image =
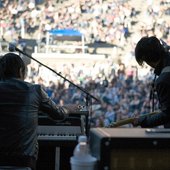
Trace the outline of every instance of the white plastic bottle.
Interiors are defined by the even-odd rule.
[[[87,141],[87,136],[79,136],[78,141],[78,143],[74,150],[73,155],[70,160],[71,164],[71,170],[93,170],[95,169],[96,159],[96,158],[90,155],[89,148]]]
[[[77,158],[81,158],[83,155],[83,157],[87,155],[89,152],[89,150],[87,142],[87,137],[85,136],[79,136],[78,141],[78,143],[74,150],[73,155]]]

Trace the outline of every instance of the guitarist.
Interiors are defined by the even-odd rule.
[[[150,128],[162,125],[166,128],[170,128],[170,55],[169,51],[170,47],[162,40],[160,40],[154,36],[150,36],[152,37],[142,37],[138,42],[135,48],[135,58],[138,64],[141,66],[145,63],[147,64],[154,69],[154,72],[157,77],[154,84],[155,85],[155,89],[157,93],[161,111],[157,114],[150,115],[141,117],[135,117],[133,123],[132,121],[133,126],[140,126],[144,128]]]

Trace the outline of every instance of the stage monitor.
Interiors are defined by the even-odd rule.
[[[93,156],[97,158],[98,161],[97,166],[97,170],[155,170],[159,170],[161,169],[166,170],[170,170],[170,129],[155,129],[133,128],[92,128],[90,131],[89,137],[90,149]]]

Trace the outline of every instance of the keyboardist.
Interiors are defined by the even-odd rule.
[[[0,58],[0,114],[0,166],[10,166],[25,167],[29,167],[33,170],[36,170],[36,162],[38,155],[37,129],[38,123],[38,114],[39,110],[40,110],[48,114],[48,116],[57,121],[65,119],[69,114],[78,109],[77,105],[70,105],[66,107],[56,106],[55,104],[48,96],[43,90],[40,85],[36,84],[32,84],[24,81],[26,74],[26,68],[24,63],[20,56],[16,54],[12,53],[8,53]]]

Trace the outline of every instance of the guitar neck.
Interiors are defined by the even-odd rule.
[[[108,128],[115,127],[119,127],[124,125],[133,123],[133,122],[135,118],[133,117],[131,118],[129,118],[121,120],[116,122],[112,122],[111,124],[107,126]],[[144,115],[138,116],[141,117],[149,116],[160,113],[160,111],[154,111],[156,112],[152,112]]]

